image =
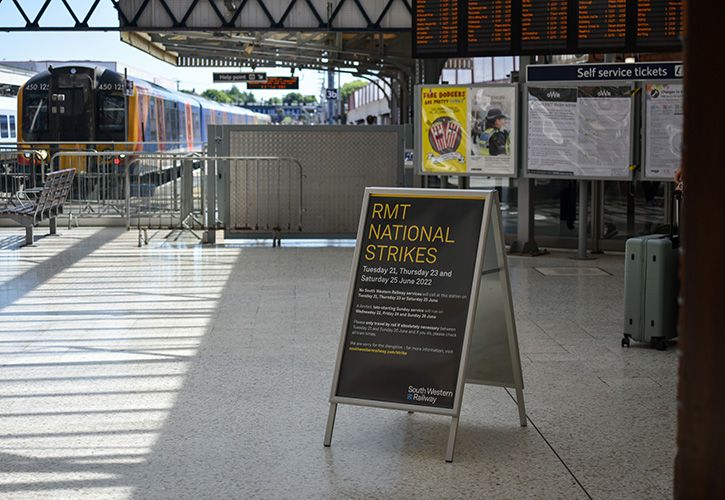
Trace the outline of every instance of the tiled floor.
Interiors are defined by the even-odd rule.
[[[675,444],[676,354],[638,346],[621,349],[623,262],[616,254],[580,264],[562,253],[546,257],[509,259],[524,373],[529,427],[519,428],[515,403],[504,389],[471,386],[466,389],[454,464],[443,462],[449,420],[442,417],[356,407],[339,407],[332,448],[322,448],[330,387],[352,256],[351,248],[200,247],[171,244],[158,232],[148,247],[138,248],[136,234],[116,229],[77,229],[39,240],[35,247],[19,248],[21,231],[0,229],[0,497],[5,498],[506,498],[670,498]],[[599,266],[608,276],[545,276],[532,267],[568,267]]]

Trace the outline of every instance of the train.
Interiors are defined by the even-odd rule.
[[[0,146],[5,145],[14,145],[17,141],[17,122],[16,118],[17,114],[17,104],[16,97],[0,96]]]
[[[136,78],[127,78],[122,74],[103,67],[73,65],[52,67],[30,78],[20,89],[18,96],[18,143],[37,149],[49,148],[51,152],[66,149],[92,149],[99,151],[110,149],[129,151],[166,152],[200,151],[207,142],[207,126],[211,124],[266,124],[272,122],[269,116],[235,106],[222,104],[198,96],[170,90],[151,82]]]

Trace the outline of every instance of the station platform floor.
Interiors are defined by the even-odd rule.
[[[2,228],[0,236],[0,496],[5,499],[74,498],[104,499],[301,498],[445,498],[642,499],[671,497],[675,448],[677,362],[674,346],[661,353],[646,346],[621,347],[623,304],[623,255],[604,255],[593,261],[573,261],[565,251],[538,258],[510,257],[514,301],[524,375],[529,427],[519,427],[516,407],[507,389],[466,386],[454,462],[444,463],[448,417],[340,405],[331,449],[322,446],[330,390],[352,259],[352,245],[316,247],[284,242],[282,248],[230,244],[205,247],[165,238],[167,232],[152,232],[149,245],[138,249],[136,232],[113,228],[60,230],[60,237],[43,237],[32,247],[22,247],[23,229]]]

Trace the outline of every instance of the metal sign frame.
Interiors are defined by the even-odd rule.
[[[515,388],[520,426],[525,427],[527,423],[523,393],[523,380],[508,269],[500,208],[497,191],[436,189],[398,188],[366,188],[361,211],[343,324],[338,348],[330,397],[330,404],[324,439],[324,446],[330,447],[338,404],[345,404],[433,414],[451,417],[445,461],[452,463],[465,383]],[[345,346],[358,269],[366,217],[371,195],[407,195],[429,198],[477,198],[485,201],[477,247],[477,254],[474,269],[475,274],[469,297],[469,303],[454,400],[452,409],[336,396]],[[471,360],[469,353],[473,338],[492,334],[481,324],[475,325],[476,313],[483,276],[495,273],[500,277],[503,312],[505,318],[506,332],[493,332],[494,335],[503,336],[508,343],[512,373],[505,374],[507,380],[474,380],[467,377]],[[495,255],[486,254],[492,244]]]
[[[415,86],[414,106],[415,114],[414,118],[415,126],[414,146],[415,150],[414,165],[416,174],[423,176],[451,176],[493,178],[517,178],[520,170],[519,155],[519,147],[516,143],[512,149],[511,154],[514,167],[514,172],[507,174],[494,174],[463,172],[465,173],[441,172],[424,172],[422,166],[422,106],[421,91],[423,87],[448,88],[462,87],[470,90],[480,88],[514,88],[514,108],[511,112],[510,120],[515,120],[515,130],[513,136],[516,141],[521,141],[521,126],[523,122],[519,123],[521,99],[518,84],[512,83],[480,83],[478,84],[462,84],[458,85],[446,84],[419,84]],[[467,102],[467,122],[470,117],[469,109],[470,107]],[[466,158],[471,154],[467,151]],[[465,131],[470,134],[468,127]]]
[[[670,176],[651,176],[647,175],[647,167],[646,156],[648,144],[647,139],[648,120],[647,119],[647,105],[646,85],[651,84],[671,85],[676,84],[684,86],[684,80],[674,79],[668,80],[645,80],[641,81],[641,97],[640,101],[641,111],[641,145],[639,158],[640,166],[640,176],[641,180],[652,181],[665,181],[674,182],[674,178]],[[683,132],[684,130],[684,119],[683,121]]]
[[[621,80],[617,81],[599,80],[582,82],[570,81],[556,81],[528,82],[523,85],[521,98],[522,106],[522,122],[526,125],[521,130],[522,164],[522,177],[526,178],[541,179],[584,180],[627,181],[633,180],[632,167],[638,163],[638,156],[636,151],[637,137],[639,130],[637,118],[637,99],[635,94],[636,82],[631,80],[627,81]],[[613,176],[609,177],[599,176],[588,176],[548,173],[539,173],[539,171],[530,171],[528,164],[529,157],[528,153],[529,147],[529,118],[528,91],[530,87],[557,88],[576,88],[590,86],[629,86],[633,93],[630,97],[630,124],[629,153],[630,173],[625,176]]]

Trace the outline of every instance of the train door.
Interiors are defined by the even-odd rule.
[[[50,140],[55,142],[74,141],[94,141],[95,118],[94,114],[95,105],[93,97],[93,77],[90,73],[70,68],[60,68],[53,72],[55,77],[51,79],[50,106]]]

